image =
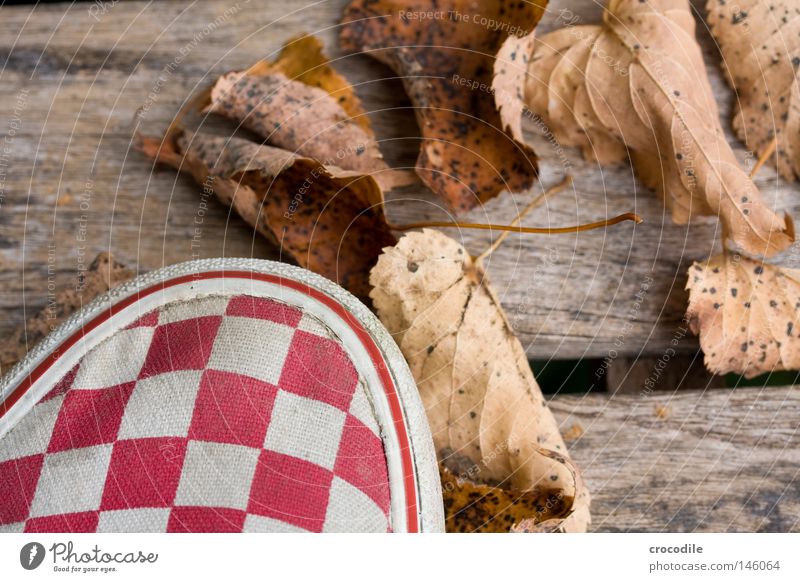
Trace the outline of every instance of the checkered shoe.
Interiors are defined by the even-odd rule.
[[[0,395],[0,531],[51,532],[442,531],[441,505],[435,461],[422,407],[402,357],[376,319],[344,290],[305,271],[264,261],[227,260],[188,263],[139,278],[93,303],[50,336],[3,380]]]

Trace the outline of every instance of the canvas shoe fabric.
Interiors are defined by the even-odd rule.
[[[371,344],[375,320],[363,325],[366,308],[341,303],[356,301],[337,287],[332,298],[332,284],[297,268],[288,268],[296,287],[287,286],[287,266],[264,262],[237,272],[196,263],[177,270],[211,274],[204,283],[176,283],[174,270],[155,277],[155,289],[141,302],[142,290],[152,289],[154,277],[134,282],[68,322],[56,335],[72,336],[73,344],[65,348],[62,336],[10,373],[3,386],[2,413],[30,402],[23,415],[18,409],[0,439],[0,532],[344,532],[441,531],[441,503],[430,435],[420,423],[421,403],[408,395],[408,371],[393,352],[386,358],[386,336]],[[321,293],[343,309],[334,323],[329,311],[311,306]],[[366,362],[364,354],[379,345],[379,361]],[[254,284],[253,275],[276,276],[275,280]],[[347,324],[365,333],[342,337]],[[104,321],[86,333],[99,312]],[[35,372],[50,362],[39,378]]]

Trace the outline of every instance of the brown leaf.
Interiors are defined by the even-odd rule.
[[[118,262],[108,253],[100,253],[85,271],[78,276],[77,284],[56,294],[52,302],[0,343],[0,369],[4,374],[42,339],[71,315],[100,295],[126,281],[133,278],[134,274],[130,269]]]
[[[333,67],[325,54],[321,42],[316,37],[309,35],[302,35],[286,42],[275,61],[261,60],[248,70],[249,75],[262,76],[280,72],[288,78],[306,85],[319,88],[328,93],[341,108],[347,113],[354,123],[358,124],[367,132],[372,132],[370,121],[362,104],[349,82]]]
[[[582,426],[578,423],[573,423],[569,428],[562,433],[562,437],[567,441],[573,441],[577,440],[584,434],[584,430]]]
[[[716,256],[704,263],[695,263],[689,270],[688,290],[690,295],[687,316],[692,331],[699,336],[708,369],[717,374],[733,372],[749,378],[766,372],[800,369],[800,277],[796,271],[780,268],[734,254]]]
[[[289,253],[300,265],[337,282],[362,299],[368,298],[369,289],[368,275],[382,248],[396,242],[385,220],[382,192],[373,178],[350,172],[277,148],[257,144],[241,138],[226,138],[200,133],[184,133],[162,144],[160,140],[142,138],[139,147],[149,157],[192,175],[203,188],[211,190],[225,204],[233,207],[245,221]]]
[[[551,130],[562,144],[580,147],[586,156],[607,164],[624,160],[626,147],[643,182],[659,189],[676,223],[685,223],[697,216],[719,216],[729,237],[748,254],[771,256],[788,247],[795,240],[790,217],[780,217],[763,203],[759,190],[739,165],[723,134],[714,97],[705,70],[701,51],[694,38],[694,23],[688,0],[610,0],[601,26],[571,26],[537,38],[526,87],[527,105],[550,125]]]
[[[408,182],[407,176],[389,169],[382,156],[362,106],[348,82],[336,72],[323,54],[321,45],[315,37],[304,36],[287,43],[275,62],[260,61],[246,71],[226,73],[212,87],[207,101],[202,103],[206,110],[230,118],[255,133],[269,144],[299,155],[319,160],[325,165],[371,175],[386,189]]]
[[[565,498],[575,498],[563,527],[570,531],[583,531],[589,522],[589,496],[578,473],[565,461],[566,448],[555,421],[533,376],[525,354],[483,272],[461,245],[437,231],[427,230],[404,235],[395,247],[386,249],[369,277],[373,287],[371,296],[380,319],[393,334],[408,362],[425,404],[437,454],[448,467],[457,464],[456,475],[466,464],[470,480],[521,492],[532,492],[538,495],[560,492]]]
[[[494,197],[504,190],[521,191],[531,187],[537,172],[535,154],[522,140],[521,133],[514,125],[514,110],[521,110],[518,85],[507,93],[505,79],[517,75],[511,66],[499,71],[501,92],[495,93],[493,86],[493,68],[527,59],[528,52],[508,50],[494,60],[505,39],[529,35],[542,16],[546,2],[538,3],[494,0],[478,3],[467,0],[448,0],[436,2],[429,0],[354,0],[345,9],[341,39],[344,49],[365,52],[392,68],[401,78],[414,107],[423,138],[416,167],[422,180],[456,211],[466,211]],[[502,118],[495,103],[496,96],[501,106]]]
[[[800,62],[800,17],[797,0],[708,0],[708,24],[720,47],[723,59],[722,64],[738,97],[733,123],[736,133],[751,149],[761,155],[770,148],[772,140],[777,138],[777,167],[781,176],[790,181],[800,175],[800,83],[797,78]]]
[[[533,531],[549,522],[554,525],[559,524],[568,516],[574,500],[565,496],[560,488],[556,487],[548,490],[521,491],[482,484],[457,475],[440,463],[440,475],[442,483],[446,531],[454,533],[507,533],[513,531]]]

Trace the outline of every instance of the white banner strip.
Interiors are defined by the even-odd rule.
[[[0,580],[76,580],[88,578],[119,581],[207,579],[236,580],[289,580],[408,581],[467,576],[473,580],[588,580],[613,576],[614,581],[671,580],[800,580],[800,534],[599,534],[577,535],[548,534],[536,535],[354,535],[200,534],[196,535],[166,534],[0,534]]]

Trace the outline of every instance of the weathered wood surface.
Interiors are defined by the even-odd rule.
[[[322,37],[338,68],[354,83],[368,110],[390,164],[412,167],[418,146],[416,125],[401,85],[391,72],[365,55],[342,55],[336,44],[337,23],[345,1],[183,0],[172,2],[137,1],[8,7],[0,8],[0,205],[0,333],[8,333],[48,302],[49,289],[60,289],[100,251],[109,251],[126,264],[144,271],[195,257],[230,256],[276,257],[276,252],[218,204],[202,207],[197,186],[170,171],[153,171],[153,166],[130,148],[135,126],[154,134],[162,132],[186,97],[222,73],[270,56],[290,37],[306,30]],[[647,220],[642,226],[620,225],[607,231],[550,237],[513,237],[490,259],[491,278],[532,358],[558,358],[661,355],[679,330],[686,297],[683,290],[687,264],[712,252],[716,224],[673,226],[653,192],[642,189],[628,168],[602,169],[581,161],[574,151],[561,150],[533,131],[529,136],[541,158],[541,187],[553,184],[567,171],[575,177],[575,190],[561,194],[527,220],[531,224],[561,225],[595,220],[633,209]],[[438,201],[418,187],[390,196],[389,215],[396,221],[443,217]],[[798,188],[777,180],[768,168],[757,178],[769,203],[800,215]],[[602,4],[589,0],[554,0],[540,30],[555,27],[564,6],[584,24],[598,21]],[[698,34],[707,52],[707,63],[726,126],[733,96],[723,81],[714,47],[701,23]],[[477,221],[508,221],[533,194],[503,195],[468,218]],[[488,242],[488,234],[452,231],[476,251]],[[698,346],[689,334],[678,341],[677,351],[692,353]],[[781,260],[796,264],[796,249]],[[735,141],[742,162],[747,152]]]
[[[43,309],[12,333],[0,338],[0,374],[5,374],[34,347],[72,314],[86,305],[100,295],[133,277],[133,272],[114,260],[108,253],[100,253],[90,264],[87,270],[81,273],[72,286],[66,288],[56,293]]]
[[[549,402],[573,456],[584,474],[593,494],[593,531],[800,531],[800,422],[800,390],[789,388],[681,391],[675,394],[640,389],[631,395],[632,382],[610,397],[600,394],[558,397]],[[99,257],[84,281],[86,285],[83,296],[71,291],[58,297],[50,308],[60,318],[108,287],[129,277],[129,271],[104,255]],[[46,311],[29,326],[31,335],[40,335],[52,313]],[[0,341],[0,352],[22,355],[25,346],[17,340],[6,347]],[[642,387],[648,385],[643,376],[644,365],[633,371]],[[686,381],[673,379],[678,386]],[[611,362],[610,370],[621,362]]]
[[[568,441],[573,457],[585,475],[592,497],[593,531],[662,531],[667,532],[716,531],[800,531],[800,434],[797,427],[800,416],[800,389],[784,388],[689,391],[670,394],[603,396],[599,395],[559,397],[550,403],[563,429],[575,435],[584,431],[576,440]]]

